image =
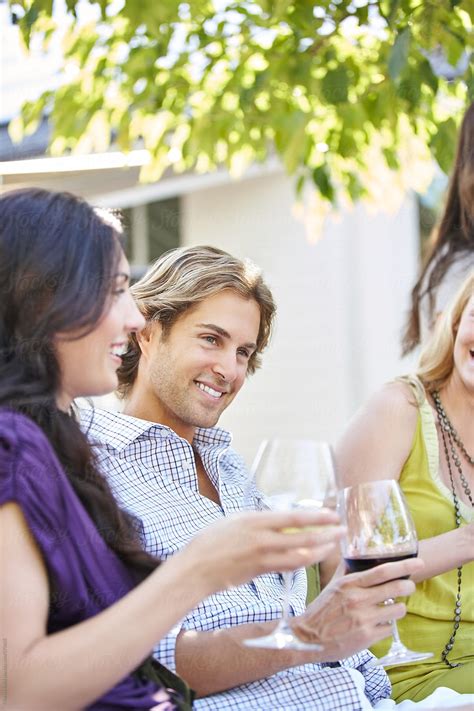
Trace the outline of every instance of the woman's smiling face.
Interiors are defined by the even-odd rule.
[[[142,330],[144,321],[129,291],[129,267],[126,257],[122,254],[117,271],[113,278],[112,292],[105,309],[103,316],[94,329],[86,335],[75,339],[73,333],[58,334],[55,341],[55,347],[61,373],[61,387],[57,397],[58,406],[66,411],[74,398],[81,396],[91,396],[104,394],[115,389],[118,383],[116,370],[121,366],[121,354],[125,350],[130,332]]]
[[[474,394],[474,293],[464,308],[459,324],[455,340],[454,349],[454,368],[457,372],[458,376],[467,388]]]

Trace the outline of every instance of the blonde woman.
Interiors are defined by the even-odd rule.
[[[337,447],[336,456],[344,486],[375,479],[393,478],[398,480],[407,498],[419,535],[419,555],[426,564],[416,579],[417,589],[408,601],[408,614],[400,623],[400,636],[410,648],[433,652],[433,658],[422,663],[388,668],[396,701],[424,699],[438,686],[446,686],[463,693],[474,693],[474,354],[474,270],[465,281],[439,323],[431,339],[422,352],[417,373],[388,384],[368,402],[352,421]],[[372,650],[379,656],[385,652],[386,642],[381,642]]]

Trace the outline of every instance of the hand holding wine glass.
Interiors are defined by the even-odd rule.
[[[334,471],[331,451],[329,445],[310,440],[292,439],[275,439],[265,441],[259,450],[249,483],[249,491],[260,497],[264,508],[277,511],[288,511],[294,509],[303,509],[316,510],[336,505],[336,491]],[[244,641],[247,646],[282,649],[290,649],[319,651],[323,648],[319,644],[302,642],[294,633],[289,625],[290,609],[290,590],[292,578],[292,573],[283,573],[284,589],[283,616],[277,627],[271,635]],[[333,532],[329,531],[321,529],[322,537],[328,539],[327,552],[328,554],[340,535],[340,529],[333,527]],[[294,531],[288,530],[289,535]]]
[[[344,489],[339,495],[339,508],[343,522],[347,528],[347,533],[342,542],[342,553],[346,564],[347,572],[360,572],[385,563],[416,557],[418,550],[418,542],[415,528],[405,500],[397,482],[393,480],[384,480],[360,484]],[[393,642],[387,654],[372,664],[384,666],[416,662],[433,657],[432,653],[417,652],[407,649],[400,639],[395,620],[391,620],[392,628]],[[393,599],[388,599],[384,604],[393,604]]]

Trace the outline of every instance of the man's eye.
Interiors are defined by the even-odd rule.
[[[245,358],[249,358],[250,356],[250,354],[248,350],[243,348],[242,349],[238,349],[238,354],[244,356]]]
[[[205,339],[208,343],[215,344],[217,343],[217,339],[215,336],[207,335],[208,336],[204,336],[204,341]]]

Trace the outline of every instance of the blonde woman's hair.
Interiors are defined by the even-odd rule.
[[[269,342],[276,308],[271,292],[264,282],[260,269],[249,260],[241,260],[219,249],[209,246],[195,246],[170,250],[160,257],[147,272],[131,289],[139,309],[146,320],[145,330],[155,322],[161,323],[164,339],[168,335],[174,323],[187,311],[206,299],[226,290],[232,291],[246,299],[253,299],[258,305],[260,312],[260,324],[257,340],[257,348],[250,358],[247,372],[252,375],[260,364],[259,356]],[[126,397],[136,378],[141,353],[136,336],[132,334],[129,341],[129,346],[118,372],[119,382],[118,394],[122,397]]]
[[[461,286],[450,304],[440,318],[431,337],[426,344],[421,353],[417,370],[417,374],[427,391],[431,392],[443,386],[453,371],[454,363],[454,343],[461,318],[468,302],[474,294],[474,267],[473,270]]]

